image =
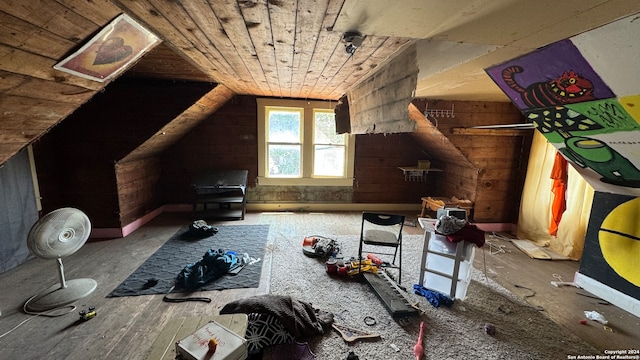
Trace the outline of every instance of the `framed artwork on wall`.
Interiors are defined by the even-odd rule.
[[[159,43],[160,39],[126,14],[121,14],[106,26],[78,50],[55,65],[54,69],[95,81],[104,82],[113,78],[125,70]]]

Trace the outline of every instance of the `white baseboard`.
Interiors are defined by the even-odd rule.
[[[574,279],[574,283],[585,290],[597,296],[640,318],[640,299],[636,299],[587,276],[578,272],[576,272]]]

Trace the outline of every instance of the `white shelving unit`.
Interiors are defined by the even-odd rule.
[[[475,253],[475,249],[472,243],[461,241],[457,243],[451,243],[444,235],[436,234],[433,226],[435,219],[418,218],[420,225],[425,230],[424,241],[419,284],[428,289],[439,292],[448,296],[452,299],[465,300],[467,289],[471,279],[471,273],[473,260]]]
[[[429,172],[440,172],[443,170],[434,168],[424,169],[416,167],[399,167],[400,170],[402,170],[406,181],[411,182],[422,182],[426,181]]]

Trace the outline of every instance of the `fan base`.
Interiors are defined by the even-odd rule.
[[[94,279],[82,278],[80,279],[74,279],[66,281],[66,287],[62,288],[60,284],[56,284],[48,288],[27,301],[24,306],[27,311],[34,312],[41,312],[68,305],[91,294],[97,287],[97,283]]]

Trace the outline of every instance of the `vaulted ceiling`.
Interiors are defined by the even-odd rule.
[[[162,43],[150,51],[123,75],[169,79],[213,82],[225,87],[232,93],[262,96],[336,100],[373,72],[382,67],[409,44],[416,43],[419,72],[414,96],[456,100],[510,101],[485,73],[484,69],[558,40],[564,39],[608,23],[623,16],[640,12],[640,3],[636,1],[612,0],[529,1],[525,0],[399,0],[391,3],[384,0],[175,0],[3,0],[0,6],[0,165],[50,129],[110,83],[93,81],[53,69],[55,64],[79,48],[119,14],[127,14],[160,38]],[[352,55],[346,52],[343,33],[356,30],[365,37]]]

